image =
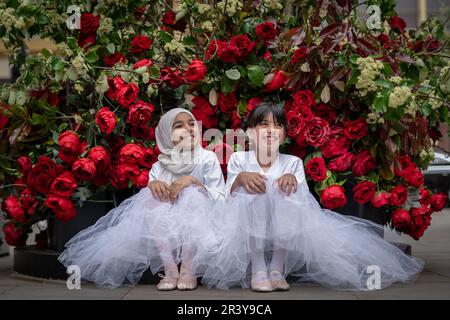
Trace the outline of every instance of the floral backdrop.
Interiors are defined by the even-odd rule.
[[[442,211],[447,199],[443,193],[432,193],[424,184],[423,172],[433,159],[433,150],[441,136],[440,123],[449,123],[450,66],[448,37],[444,24],[435,18],[430,18],[416,29],[409,29],[403,19],[396,15],[394,0],[368,0],[363,5],[378,5],[381,21],[372,25],[361,15],[362,1],[342,0],[253,1],[227,0],[204,3],[182,0],[175,7],[163,0],[142,1],[112,0],[31,1],[8,0],[0,2],[0,37],[3,44],[13,50],[9,61],[20,69],[20,75],[13,83],[0,87],[0,189],[7,220],[3,228],[8,245],[23,246],[32,226],[52,215],[65,222],[76,217],[77,208],[99,191],[147,187],[149,171],[159,155],[153,131],[162,113],[179,104],[191,110],[205,128],[238,129],[242,118],[265,98],[284,107],[289,125],[288,138],[282,150],[300,157],[304,160],[306,174],[324,207],[336,209],[350,201],[382,208],[390,226],[419,240],[431,222],[432,213]],[[58,50],[43,49],[38,55],[26,55],[25,40],[34,35],[53,40]],[[246,146],[227,141],[225,137],[203,143],[218,153],[226,174],[226,150],[240,150]],[[347,198],[343,187],[352,189],[352,198]]]

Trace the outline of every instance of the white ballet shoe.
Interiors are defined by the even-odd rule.
[[[272,292],[273,290],[272,285],[269,279],[268,275],[266,271],[258,271],[252,274],[251,284],[251,287],[252,291],[259,292]]]
[[[273,270],[269,272],[270,277],[270,281],[272,285],[274,291],[287,291],[291,288],[290,287],[286,280],[280,271],[276,270]]]
[[[177,283],[177,289],[182,291],[193,290],[197,288],[197,278],[192,274],[193,273],[188,271],[184,271],[180,273],[180,276]]]
[[[164,291],[169,291],[174,290],[177,288],[178,274],[170,274],[166,275],[158,274],[158,275],[161,279],[157,286],[157,290]]]

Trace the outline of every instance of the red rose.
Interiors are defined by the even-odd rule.
[[[397,208],[392,214],[391,218],[392,220],[393,225],[396,229],[400,231],[404,231],[408,229],[411,223],[411,217],[409,211],[402,208]]]
[[[17,159],[17,162],[19,166],[19,171],[23,176],[23,177],[27,178],[32,168],[32,162],[30,157],[28,156],[22,156]]]
[[[259,104],[263,102],[263,98],[259,97],[252,97],[254,98],[250,98],[247,104],[247,108],[245,114],[243,115],[246,115],[255,109],[259,106]]]
[[[157,156],[156,151],[150,148],[146,148],[144,151],[144,154],[140,162],[138,163],[142,166],[146,167],[150,169],[152,166],[157,160]]]
[[[105,66],[109,67],[113,67],[114,65],[120,61],[121,62],[125,63],[126,61],[126,57],[121,53],[115,53],[104,57],[103,59]]]
[[[293,112],[289,112],[287,113],[286,114],[286,118],[288,125],[288,130],[287,132],[289,137],[295,138],[296,137],[300,134],[304,135],[303,134],[303,130],[305,126],[305,123],[301,117]]]
[[[349,139],[354,140],[358,140],[366,136],[368,132],[368,127],[366,122],[364,118],[359,118],[357,119],[352,121],[348,121],[344,122],[344,132]]]
[[[138,165],[131,163],[126,162],[122,162],[115,166],[111,172],[111,182],[113,186],[117,189],[121,189],[126,188],[130,179],[132,180],[140,174],[140,171]]]
[[[108,78],[108,82],[109,88],[107,92],[106,91],[106,95],[109,99],[116,100],[118,90],[127,84],[125,82],[122,78],[118,76],[117,76],[113,78]]]
[[[334,159],[328,164],[328,168],[332,171],[335,172],[344,172],[350,169],[354,163],[355,157],[351,152],[346,152],[346,153]]]
[[[231,129],[236,130],[240,129],[241,127],[241,118],[236,114],[238,113],[234,112],[231,115],[230,121],[231,123]]]
[[[192,100],[192,102],[195,106],[192,108],[192,112],[195,117],[197,121],[201,122],[205,128],[211,128],[217,126],[218,120],[215,114],[217,109],[212,106],[207,100],[199,96],[195,96]]]
[[[243,60],[244,59],[251,53],[257,44],[256,42],[252,42],[248,37],[248,36],[244,34],[242,35],[235,36],[230,39],[230,45],[237,47],[239,51],[239,58]]]
[[[37,163],[33,167],[29,176],[28,180],[28,184],[33,187],[37,192],[44,194],[48,194],[52,182],[63,170],[62,166],[58,166],[53,160],[49,158],[44,156],[39,156]]]
[[[440,44],[439,40],[432,38],[424,43],[424,45],[425,49],[429,52],[433,52],[438,50],[440,46]]]
[[[268,62],[272,62],[272,60],[271,53],[268,51],[267,50],[263,56],[263,58],[267,60]]]
[[[96,32],[99,27],[99,23],[100,17],[94,15],[90,13],[84,13],[81,15],[80,24],[81,30],[79,31],[83,34],[87,34],[96,33]]]
[[[275,24],[271,22],[266,21],[266,22],[261,23],[256,26],[256,33],[259,39],[263,40],[264,41],[273,40],[276,36],[276,31]]]
[[[205,54],[205,60],[209,60],[212,57],[216,55],[226,46],[227,46],[226,42],[217,39],[213,39],[208,46],[208,48]]]
[[[324,180],[327,176],[327,170],[324,159],[320,157],[314,157],[308,161],[305,167],[306,174],[308,174],[314,181],[319,182]]]
[[[153,43],[153,40],[148,37],[144,35],[139,35],[134,38],[131,43],[131,47],[130,52],[132,54],[140,54],[144,52],[150,48]]]
[[[238,102],[234,93],[227,94],[227,95],[219,91],[218,96],[217,105],[221,112],[228,114],[230,114],[234,111],[236,110],[237,102]]]
[[[324,206],[329,209],[336,209],[336,208],[345,206],[347,202],[347,200],[344,189],[342,186],[338,185],[334,185],[327,187],[321,194],[321,201]]]
[[[301,112],[302,109],[311,110],[311,106],[312,107],[316,105],[314,94],[311,90],[301,90],[294,93],[293,97],[292,108],[298,112]]]
[[[150,127],[146,124],[141,124],[143,125],[135,126],[131,126],[131,133],[130,131],[131,136],[138,139],[151,140],[155,140],[154,135],[154,128]],[[153,133],[153,137],[152,135]]]
[[[394,16],[389,19],[389,22],[393,30],[400,32],[400,33],[404,33],[405,31],[406,26],[406,22],[401,18],[397,16]]]
[[[165,12],[162,18],[163,23],[166,25],[171,26],[175,25],[175,21],[176,15],[172,10],[168,10],[170,11]]]
[[[102,172],[106,170],[109,166],[111,161],[109,152],[102,146],[95,146],[89,151],[88,158],[92,160],[93,161],[98,172]]]
[[[122,147],[121,151],[120,152],[120,158],[122,162],[126,162],[136,164],[142,161],[143,158],[145,154],[145,149],[138,145],[131,143],[129,143]]]
[[[422,187],[419,192],[420,194],[420,199],[419,201],[422,206],[429,206],[431,203],[431,195],[430,191]]]
[[[331,127],[328,140],[323,144],[320,148],[322,152],[322,156],[325,158],[332,158],[343,154],[347,152],[350,146],[351,142],[345,135],[342,127],[337,125]]]
[[[5,235],[5,241],[11,246],[21,247],[25,246],[26,242],[26,237],[27,237],[26,233],[23,232],[23,230],[16,228],[12,222],[11,222],[4,224],[3,231]]]
[[[408,191],[406,187],[402,185],[397,185],[397,186],[393,188],[390,190],[391,196],[391,204],[394,206],[403,206],[405,203],[407,199],[408,195]]]
[[[114,113],[115,112],[110,111],[108,107],[102,107],[98,112],[96,116],[96,122],[101,132],[107,134],[111,134],[113,131],[115,127],[116,123],[116,117]]]
[[[139,92],[139,90],[135,83],[130,83],[128,84],[123,86],[118,90],[117,95],[117,101],[122,107],[126,108],[136,100],[138,96]]]
[[[83,181],[87,181],[92,179],[95,176],[96,172],[96,168],[95,163],[91,160],[87,158],[82,158],[75,161],[72,166],[72,171],[77,178]]]
[[[0,112],[0,130],[2,130],[8,126],[9,122],[9,118],[3,115],[1,111]]]
[[[141,170],[139,174],[135,177],[133,178],[133,182],[138,189],[142,188],[147,187],[149,180],[149,170],[147,169],[143,169],[145,170]]]
[[[366,203],[372,199],[375,194],[376,190],[376,184],[372,182],[365,180],[366,181],[359,182],[353,189],[353,193],[354,193],[353,197],[356,203],[362,204]]]
[[[137,69],[143,67],[149,67],[153,66],[153,61],[149,59],[143,59],[139,61],[135,63],[134,62],[133,69]]]
[[[127,116],[127,120],[126,120],[130,125],[135,126],[146,125],[151,120],[153,111],[155,110],[155,106],[151,103],[147,103],[141,100],[138,100],[135,104],[131,106]]]
[[[224,62],[229,63],[236,63],[239,57],[240,53],[239,48],[234,45],[229,44],[225,44],[218,49],[221,49],[217,52],[217,56]]]
[[[37,200],[37,196],[35,192],[28,188],[27,188],[20,193],[20,204],[21,206],[25,211],[28,215],[33,215],[38,204]]]
[[[433,194],[431,197],[431,209],[434,211],[438,212],[444,209],[445,206],[447,201],[447,197],[444,193],[440,192],[441,193]]]
[[[207,72],[207,69],[205,65],[202,60],[197,59],[193,59],[186,72],[185,77],[186,78],[188,82],[193,82],[200,81],[204,79]]]
[[[51,186],[50,193],[51,193],[60,197],[65,198],[70,198],[70,197],[75,191],[78,185],[76,180],[72,173],[69,171],[65,171],[54,180]]]
[[[376,169],[377,165],[375,160],[372,155],[371,155],[369,150],[364,150],[357,154],[355,161],[352,167],[352,172],[353,172],[355,176],[363,176],[365,175],[372,170]]]
[[[172,68],[168,66],[163,68],[160,71],[161,74],[160,79],[168,84],[169,87],[173,88],[177,88],[186,82],[182,74],[182,71],[177,69],[172,69]]]
[[[76,215],[76,210],[74,205],[71,200],[66,198],[62,198],[52,194],[47,197],[45,204],[54,212],[57,219],[61,221],[68,221],[73,219]]]
[[[396,159],[395,174],[400,177],[405,177],[403,176],[407,175],[416,168],[415,164],[410,160],[409,154],[404,156],[399,157]]]
[[[4,202],[4,207],[5,211],[8,215],[8,217],[15,220],[19,222],[25,223],[26,219],[25,218],[25,212],[23,208],[21,207],[18,196],[9,195]]]
[[[81,48],[89,47],[96,44],[96,33],[85,34],[81,33],[80,33],[77,38],[78,46]]]
[[[299,47],[294,53],[291,60],[290,64],[295,64],[302,60],[306,57],[308,50],[306,47]]]
[[[325,104],[321,103],[313,108],[312,111],[314,116],[321,118],[328,122],[330,124],[332,124],[336,118],[336,114],[334,110],[329,106]]]
[[[305,132],[305,136],[306,142],[310,145],[315,147],[319,147],[324,144],[327,140],[330,132],[330,128],[328,122],[320,118],[316,117],[311,121],[310,121],[306,127]]]
[[[288,80],[288,77],[284,75],[285,74],[281,71],[277,70],[274,75],[272,79],[269,83],[265,84],[263,88],[263,91],[267,92],[271,92],[279,89],[283,87],[284,87]]]
[[[424,184],[424,178],[423,174],[420,169],[416,168],[415,169],[411,171],[406,175],[404,177],[405,181],[416,188],[418,188],[422,185]]]
[[[414,225],[418,227],[424,227],[422,226],[428,227],[430,224],[431,220],[431,216],[432,210],[427,207],[422,207],[424,206],[417,208],[411,208]]]
[[[382,45],[383,45],[389,42],[390,40],[389,36],[385,34],[380,34],[378,37],[378,39]]]
[[[72,131],[65,131],[59,135],[58,139],[58,143],[60,147],[58,157],[63,161],[70,164],[77,159],[80,153],[81,145],[80,140],[78,135]]]
[[[389,205],[390,201],[390,197],[391,197],[390,193],[383,191],[375,194],[371,200],[372,205],[376,208],[380,208],[386,205]]]
[[[298,157],[302,159],[304,159],[306,156],[306,149],[303,147],[295,143],[294,144],[290,144],[288,148],[289,149],[289,153]]]

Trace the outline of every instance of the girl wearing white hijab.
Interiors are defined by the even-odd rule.
[[[157,162],[153,164],[150,174],[149,185],[98,220],[96,224],[80,232],[66,244],[66,249],[58,259],[64,266],[76,265],[80,267],[82,279],[92,281],[101,286],[112,287],[137,284],[144,271],[149,267],[154,274],[164,269],[165,274],[157,287],[160,290],[191,290],[197,288],[197,277],[201,276],[212,253],[219,245],[210,224],[213,204],[224,197],[225,184],[219,162],[215,153],[202,148],[199,127],[192,113],[182,108],[175,108],[163,115],[155,131],[158,148],[161,152]],[[180,272],[177,268],[181,264]]]

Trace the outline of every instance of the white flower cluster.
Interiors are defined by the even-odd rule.
[[[204,15],[211,11],[211,6],[209,4],[201,3],[199,4],[197,4],[198,12],[202,15]]]
[[[61,42],[56,45],[59,52],[65,56],[70,56],[74,53],[73,52],[65,42]]]
[[[283,9],[283,6],[279,1],[275,0],[262,0],[258,6],[257,9],[262,13],[268,13],[272,11],[278,11]]]
[[[179,54],[184,54],[185,52],[185,46],[180,42],[174,39],[172,39],[171,42],[165,44],[163,49],[174,55]]]
[[[87,69],[83,58],[81,55],[77,55],[74,59],[71,60],[71,63],[77,74],[82,76],[86,74],[87,74]]]
[[[411,116],[413,118],[415,117],[416,113],[419,109],[416,101],[414,96],[412,96],[412,98],[408,104],[406,106],[404,110],[405,114],[407,114]]]
[[[419,152],[419,156],[422,161],[428,163],[434,160],[434,152],[433,148],[429,148],[428,150],[424,149],[423,149]],[[432,139],[430,139],[432,142],[433,143]]]
[[[59,25],[64,24],[67,18],[65,18],[60,14],[58,13],[56,9],[46,9],[45,13],[47,17],[51,23],[46,24],[43,29],[44,33],[48,34],[52,34],[54,31],[58,29]]]
[[[19,29],[23,29],[25,26],[25,22],[23,18],[21,17],[17,17],[15,14],[15,10],[12,8],[7,8],[3,9],[0,9],[0,26],[4,27],[5,28],[7,32],[9,32],[14,28]]]
[[[211,21],[207,21],[203,23],[201,27],[204,31],[208,32],[212,32],[213,30],[213,25]]]
[[[105,15],[100,15],[100,19],[99,28],[98,30],[99,34],[107,34],[113,31],[113,23],[112,18],[104,16]]]
[[[373,92],[377,90],[377,87],[375,83],[375,80],[380,73],[383,68],[383,64],[379,61],[369,57],[363,58],[361,57],[356,60],[356,62],[361,73],[357,80],[355,87],[360,90],[359,92],[361,96],[366,96],[368,92]]]
[[[411,90],[409,87],[405,86],[398,86],[394,88],[389,97],[389,104],[388,104],[390,108],[397,108],[403,105],[408,101],[411,96]]]
[[[369,113],[367,116],[366,122],[369,124],[384,124],[385,121],[384,118],[382,118],[380,114],[375,112],[376,113]]]
[[[121,30],[119,30],[119,36],[123,39],[127,40],[131,38],[129,37],[133,35],[136,33],[133,27],[131,25]]]
[[[223,0],[217,3],[217,8],[221,11],[223,12],[225,9],[226,14],[230,17],[232,17],[234,16],[242,9],[243,5],[242,1],[236,0],[229,0],[225,1]],[[226,10],[225,7],[225,3],[226,5]]]
[[[429,102],[431,106],[432,110],[436,110],[440,109],[443,104],[443,103],[439,98],[434,95],[430,95]]]

